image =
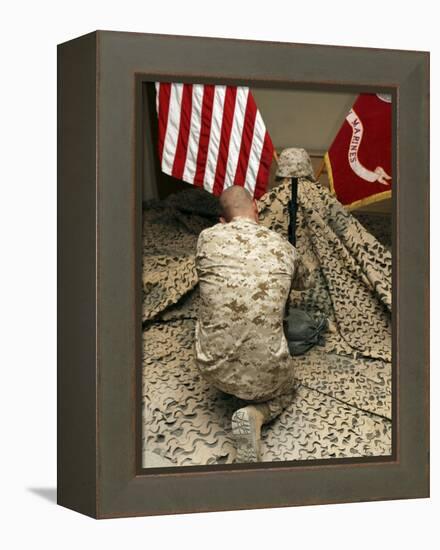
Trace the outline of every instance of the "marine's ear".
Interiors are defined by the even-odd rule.
[[[253,209],[254,211],[255,221],[259,222],[259,215],[258,206],[256,200],[257,199],[253,199]]]
[[[226,222],[225,218],[222,216],[220,216],[219,219],[220,223],[225,224]]]

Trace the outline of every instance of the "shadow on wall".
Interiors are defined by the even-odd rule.
[[[30,492],[33,493],[50,502],[54,504],[57,504],[57,489],[55,488],[49,488],[45,487],[47,488],[30,488],[26,489]]]

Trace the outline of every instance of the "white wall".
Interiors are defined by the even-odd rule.
[[[352,94],[326,91],[280,90],[257,88],[252,88],[253,95],[264,120],[275,147],[278,150],[287,147],[302,147],[311,152],[323,153],[327,151],[355,100],[358,95]]]

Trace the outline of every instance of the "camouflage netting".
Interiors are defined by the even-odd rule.
[[[263,461],[389,455],[391,451],[391,253],[332,197],[326,189],[307,179],[299,179],[297,249],[311,263],[319,265],[317,284],[307,292],[291,292],[290,303],[315,315],[324,313],[331,326],[324,347],[318,347],[295,359],[297,386],[293,404],[278,418],[263,428]],[[199,375],[193,362],[193,342],[198,296],[194,257],[198,233],[218,220],[218,199],[200,189],[188,189],[161,201],[151,201],[144,212],[143,320],[144,327],[143,387],[144,452],[158,455],[171,465],[189,465],[233,462],[235,454],[230,432],[231,415],[240,403],[209,386]],[[259,200],[260,222],[287,237],[290,179],[286,179]]]

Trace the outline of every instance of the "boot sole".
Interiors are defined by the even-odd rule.
[[[256,423],[254,417],[245,409],[240,409],[232,415],[232,432],[236,445],[236,449],[237,453],[236,458],[236,462],[240,463],[257,462],[261,461],[260,437],[257,433]]]

